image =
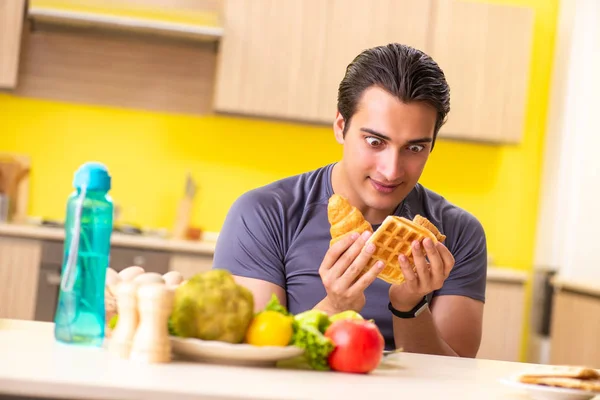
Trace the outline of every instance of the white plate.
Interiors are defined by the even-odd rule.
[[[522,389],[528,392],[529,396],[533,399],[540,400],[588,400],[600,395],[600,393],[591,392],[578,389],[572,389],[524,383],[520,382],[515,378],[506,378],[499,381],[511,387]]]
[[[265,366],[273,366],[279,361],[290,359],[302,355],[304,350],[295,346],[255,346],[247,344],[233,344],[217,341],[208,341],[191,338],[181,338],[170,336],[173,353],[184,358],[207,362],[223,364]]]

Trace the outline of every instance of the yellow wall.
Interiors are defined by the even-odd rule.
[[[132,222],[152,227],[172,227],[178,200],[183,192],[186,171],[190,170],[201,186],[192,221],[208,231],[218,231],[232,201],[244,191],[288,175],[301,172],[337,160],[342,153],[329,128],[216,116],[197,118],[18,98],[0,94],[0,150],[26,153],[32,157],[32,173],[30,214],[61,219],[66,198],[71,189],[72,174],[79,165],[88,160],[99,160],[107,164],[114,178],[113,198],[123,209],[123,222]],[[533,6],[536,12],[529,98],[523,142],[517,146],[496,146],[443,141],[438,142],[423,176],[422,183],[475,214],[482,222],[487,232],[490,252],[497,264],[530,270],[532,263],[540,170],[558,4],[558,0],[497,0],[501,3]]]

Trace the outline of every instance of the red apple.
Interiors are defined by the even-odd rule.
[[[385,344],[383,336],[377,326],[372,321],[351,319],[353,320],[339,320],[332,323],[325,332],[325,336],[329,338],[333,343],[335,347],[329,356],[328,361],[332,370],[336,371],[352,373],[361,373],[365,374],[370,372],[378,366],[383,356],[383,352]]]

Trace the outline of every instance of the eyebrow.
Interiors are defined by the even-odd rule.
[[[384,140],[392,141],[391,140],[391,138],[381,133],[369,128],[361,127],[360,130],[362,131],[378,137]],[[414,139],[407,141],[407,144],[412,144],[429,143],[433,141],[434,140],[430,137],[422,137],[424,138]]]

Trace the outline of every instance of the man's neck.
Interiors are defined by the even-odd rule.
[[[343,161],[336,163],[333,168],[331,182],[334,193],[340,194],[348,199],[349,203],[358,209],[369,223],[373,225],[380,225],[386,217],[393,214],[397,207],[397,205],[393,208],[389,210],[381,210],[370,208],[365,204],[362,201],[348,183],[345,170],[344,169]]]

